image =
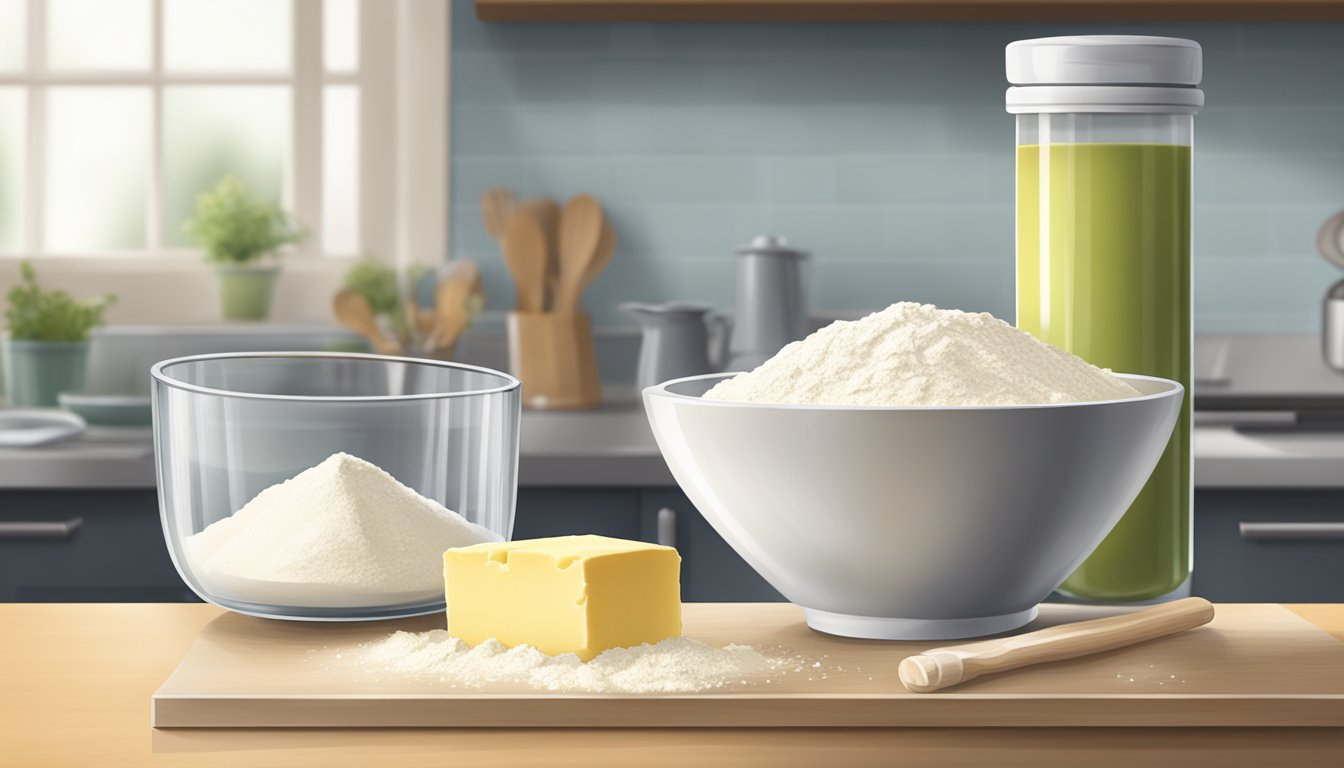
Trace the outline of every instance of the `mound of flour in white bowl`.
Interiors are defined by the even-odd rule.
[[[443,596],[442,553],[448,548],[501,540],[499,536],[414,491],[371,462],[340,452],[286,481],[266,488],[231,516],[217,521],[185,540],[185,551],[195,574],[207,591],[230,599],[261,604],[343,607],[400,604]]]
[[[703,396],[708,399],[757,403],[850,406],[991,406],[1086,402],[1134,397],[1140,393],[1126,382],[1076,356],[1045,343],[987,313],[970,313],[905,302],[855,321],[838,321],[785,348],[756,369],[719,383]]]

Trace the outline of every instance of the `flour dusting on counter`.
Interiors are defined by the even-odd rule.
[[[450,688],[479,688],[491,685],[521,685],[540,690],[591,693],[653,694],[691,693],[727,687],[773,682],[785,675],[806,672],[822,675],[820,663],[806,662],[800,657],[768,653],[746,645],[728,645],[721,648],[681,636],[654,644],[608,650],[586,663],[573,654],[550,656],[524,644],[509,649],[493,639],[472,647],[441,629],[416,633],[397,631],[384,639],[325,660],[327,665],[355,665],[366,675],[404,677],[436,682]]]

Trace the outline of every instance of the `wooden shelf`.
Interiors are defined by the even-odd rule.
[[[1344,0],[475,0],[477,17],[486,22],[1014,22],[1169,22],[1180,21],[1235,22],[1344,21]]]

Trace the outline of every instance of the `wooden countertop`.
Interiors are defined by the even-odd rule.
[[[1344,732],[1336,729],[960,728],[956,729],[472,730],[385,729],[381,730],[155,730],[149,727],[149,697],[172,671],[195,636],[221,609],[203,604],[0,604],[0,766],[153,765],[196,766],[396,766],[635,765],[891,765],[898,755],[904,764],[933,766],[992,764],[1079,765],[1191,764],[1191,749],[1198,749],[1200,765],[1326,764],[1344,754]],[[1302,605],[1289,608],[1344,642],[1344,605]]]

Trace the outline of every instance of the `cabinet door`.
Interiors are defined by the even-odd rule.
[[[682,600],[688,602],[754,602],[783,601],[783,597],[746,563],[718,534],[680,491],[658,489],[644,491],[642,502],[643,539],[676,547],[682,558]]]
[[[197,600],[173,567],[161,529],[156,491],[151,490],[113,491],[0,491],[0,601],[19,602],[172,602]]]
[[[628,539],[641,539],[640,494],[639,489],[563,488],[526,488],[519,491],[512,539],[525,539],[589,533]]]
[[[1194,544],[1193,592],[1216,602],[1344,602],[1344,491],[1240,490],[1234,491],[1202,491],[1196,494]]]

